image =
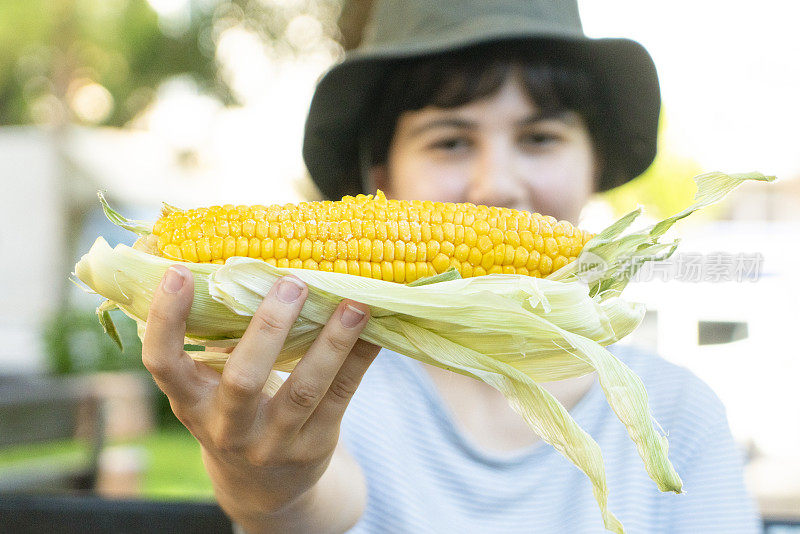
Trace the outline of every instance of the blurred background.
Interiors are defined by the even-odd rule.
[[[131,320],[115,316],[126,349],[122,353],[106,338],[95,317],[99,297],[84,293],[67,279],[76,261],[101,234],[113,245],[133,238],[104,219],[95,194],[99,188],[128,218],[154,220],[163,201],[182,207],[229,203],[283,203],[318,197],[304,170],[300,149],[305,116],[317,77],[359,41],[371,0],[0,0],[0,251],[0,452],[0,490],[91,488],[108,497],[209,501],[213,495],[194,440],[174,418],[140,363],[140,345]],[[797,324],[800,217],[800,69],[799,4],[775,0],[752,3],[712,0],[649,3],[630,0],[580,1],[585,30],[592,37],[630,37],[650,50],[660,74],[663,99],[660,154],[643,176],[590,202],[580,224],[594,231],[640,204],[651,219],[671,214],[691,203],[694,175],[707,171],[744,172],[756,170],[779,177],[774,184],[746,184],[718,205],[680,223],[673,233],[682,239],[678,256],[642,272],[630,287],[628,297],[648,304],[644,325],[625,342],[648,345],[668,359],[689,368],[711,385],[726,405],[731,426],[748,459],[747,481],[766,518],[800,519],[800,355],[791,333]]]

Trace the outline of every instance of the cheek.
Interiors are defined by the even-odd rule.
[[[572,220],[577,218],[583,205],[592,192],[594,176],[594,160],[589,152],[568,150],[557,154],[557,157],[525,158],[520,170],[530,203],[536,210],[560,219]]]

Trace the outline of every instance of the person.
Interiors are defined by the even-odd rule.
[[[380,349],[357,338],[369,319],[369,310],[357,302],[343,301],[306,354],[273,397],[261,392],[274,361],[309,292],[299,279],[287,275],[271,288],[220,376],[183,353],[185,323],[192,297],[193,280],[184,267],[170,267],[153,299],[143,345],[143,359],[180,419],[198,440],[220,506],[247,532],[447,533],[604,532],[588,479],[550,446],[542,443],[499,393],[483,383]],[[536,211],[575,222],[590,195],[627,182],[645,170],[654,158],[660,101],[657,77],[650,57],[638,43],[623,39],[590,40],[582,33],[576,2],[561,0],[466,0],[457,3],[434,0],[378,1],[364,44],[320,79],[309,113],[303,153],[312,178],[328,198],[380,189],[393,198],[484,204]],[[723,406],[710,389],[687,371],[642,350],[613,346],[609,348],[641,377],[648,391],[651,410],[670,438],[670,458],[684,482],[685,495],[662,494],[648,477],[634,445],[607,404],[594,374],[544,385],[603,449],[610,493],[609,507],[632,533],[758,532],[758,516],[743,484],[741,457],[731,436]]]

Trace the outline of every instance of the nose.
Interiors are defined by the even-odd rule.
[[[521,203],[523,194],[516,164],[513,144],[504,139],[496,139],[481,145],[472,170],[472,176],[466,201],[476,204],[503,207],[513,207]]]

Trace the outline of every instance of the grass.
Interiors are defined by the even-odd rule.
[[[141,498],[159,500],[181,500],[208,501],[213,500],[213,492],[211,483],[203,467],[199,445],[187,430],[176,428],[157,432],[135,440],[110,443],[109,447],[119,446],[133,447],[141,451],[145,459],[145,470]],[[63,441],[52,443],[31,445],[0,450],[0,472],[5,468],[10,468],[40,461],[55,462],[72,465],[88,453],[88,447],[83,443],[76,441]]]
[[[149,435],[138,443],[146,452],[148,460],[143,487],[144,498],[187,500],[213,500],[213,489],[202,463],[199,444],[188,431],[176,429]],[[125,445],[137,444],[133,442]]]

